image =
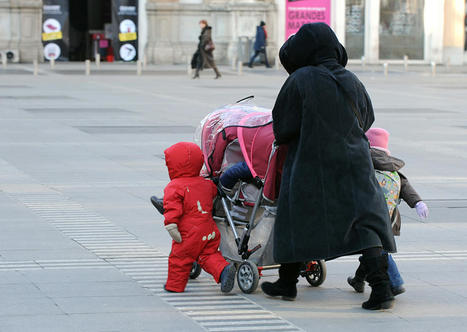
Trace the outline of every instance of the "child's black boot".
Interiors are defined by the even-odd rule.
[[[158,211],[159,213],[163,215],[164,213],[163,200],[158,198],[155,196],[151,196],[150,200],[153,205]]]
[[[232,291],[235,281],[236,269],[235,264],[231,263],[225,267],[222,272],[220,278],[221,290],[223,293],[227,293],[231,291]]]

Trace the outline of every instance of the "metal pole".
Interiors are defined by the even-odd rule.
[[[231,64],[231,68],[232,70],[236,70],[237,57],[235,56],[233,56],[232,59]]]
[[[431,70],[432,76],[436,76],[436,62],[432,61],[431,64]]]
[[[38,61],[39,60],[35,59],[33,61],[33,67],[34,67],[33,71],[33,75],[36,76],[38,75],[38,70],[39,72],[38,65]]]
[[[1,53],[1,56],[3,69],[6,69],[7,67],[7,58],[6,53],[2,52],[4,53]]]
[[[85,75],[88,76],[90,75],[91,71],[90,60],[85,60]]]
[[[100,54],[97,53],[95,56],[96,67],[99,68],[100,68],[101,59]]]
[[[404,69],[407,73],[408,69],[408,56],[406,55],[405,54],[403,58],[404,62]]]
[[[384,63],[383,65],[384,71],[384,76],[388,76],[388,63]]]
[[[280,60],[279,56],[276,56],[275,61],[275,69],[278,70],[280,69]]]
[[[365,67],[365,56],[362,56],[361,59],[361,66],[364,67]]]
[[[147,67],[147,56],[145,53],[143,56],[143,68],[146,69]]]
[[[242,61],[238,61],[237,73],[238,75],[242,75],[243,69],[243,63]]]
[[[54,69],[55,67],[55,60],[56,59],[52,58],[50,60],[50,65],[51,69]]]
[[[142,62],[141,60],[137,60],[136,64],[137,66],[137,75],[140,76],[142,75]]]

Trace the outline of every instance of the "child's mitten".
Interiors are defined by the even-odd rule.
[[[415,207],[418,215],[420,218],[425,219],[428,217],[429,211],[428,207],[427,206],[423,201],[419,201],[416,205]]]
[[[180,243],[182,242],[182,238],[180,232],[179,232],[177,224],[173,223],[166,225],[165,228],[168,232],[169,234],[175,242]]]

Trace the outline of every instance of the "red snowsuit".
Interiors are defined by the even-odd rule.
[[[218,250],[220,242],[220,234],[212,216],[213,200],[217,193],[217,189],[212,181],[199,176],[203,163],[203,156],[199,147],[195,144],[181,142],[165,150],[165,159],[171,181],[164,190],[164,209],[165,225],[176,223],[181,234],[182,243],[172,242],[172,248],[169,258],[168,277],[165,289],[176,292],[183,292],[186,286],[193,262],[198,261],[202,268],[213,276],[216,282],[219,282],[220,276],[224,268],[229,264],[222,256]]]

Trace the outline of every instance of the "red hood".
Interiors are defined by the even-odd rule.
[[[178,178],[199,176],[204,160],[201,149],[195,143],[181,142],[170,147],[164,151],[166,163],[168,168],[169,174],[171,180]]]

